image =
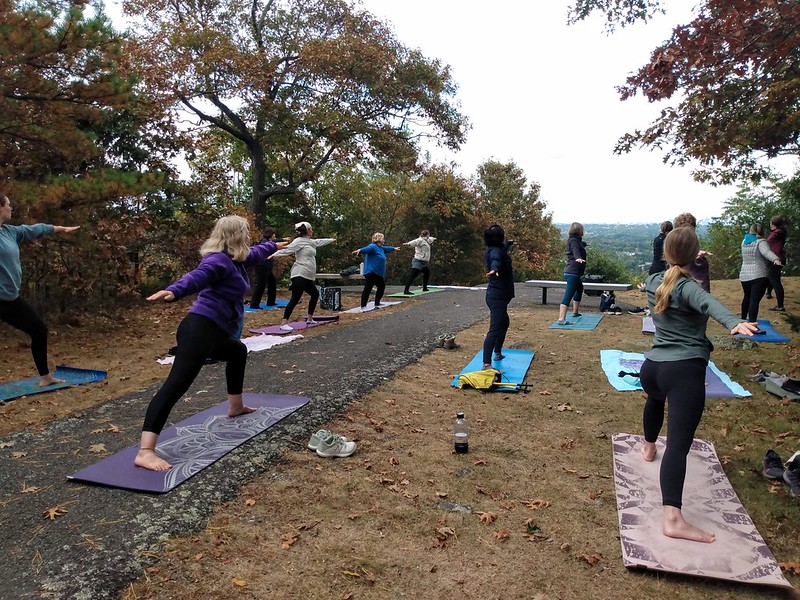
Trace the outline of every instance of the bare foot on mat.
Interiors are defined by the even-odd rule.
[[[63,381],[65,380],[54,377],[51,373],[46,375],[40,376],[40,380],[39,385],[41,387],[45,387],[56,384],[65,382]]]
[[[650,462],[654,462],[657,453],[656,444],[645,441],[642,451],[642,455],[645,461]]]
[[[171,469],[173,466],[158,456],[153,449],[149,449],[141,448],[138,452],[134,462],[136,466],[154,471],[163,471]]]
[[[699,528],[685,521],[680,510],[674,507],[669,506],[665,506],[662,530],[665,536],[674,538],[683,539],[705,543],[711,543],[715,541],[715,535]]]
[[[229,417],[235,417],[255,412],[258,409],[251,407],[247,406],[242,404],[243,405],[235,406],[233,405],[229,407]]]

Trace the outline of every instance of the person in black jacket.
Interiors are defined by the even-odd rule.
[[[672,222],[667,220],[661,223],[660,232],[654,239],[652,244],[653,248],[653,259],[648,274],[650,275],[664,271],[667,269],[667,265],[663,257],[663,249],[664,239],[666,236],[673,228]]]
[[[250,308],[259,310],[262,297],[266,288],[267,294],[266,306],[276,306],[277,282],[273,270],[274,260],[269,259],[261,263],[256,265],[254,269],[256,276],[256,284],[253,289],[250,304]],[[262,232],[262,238],[259,243],[260,244],[276,240],[276,230],[271,227],[265,227]]]
[[[566,315],[569,304],[572,303],[574,317],[580,316],[579,310],[583,292],[583,286],[581,279],[586,267],[586,243],[581,240],[584,234],[584,228],[581,223],[573,222],[568,231],[568,238],[566,244],[566,253],[567,263],[564,270],[564,274],[566,282],[566,289],[559,308],[558,325],[565,325],[572,324],[566,320]]]
[[[484,256],[487,271],[486,275],[488,282],[486,294],[486,303],[490,310],[490,326],[485,338],[483,348],[483,369],[492,368],[492,360],[499,361],[503,359],[502,348],[510,322],[508,311],[508,305],[515,294],[512,260],[508,252],[514,241],[505,241],[505,232],[501,226],[494,224],[484,231],[484,237],[486,248]]]

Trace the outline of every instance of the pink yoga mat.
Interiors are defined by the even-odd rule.
[[[658,452],[655,462],[645,462],[641,455],[643,437],[619,432],[612,437],[615,482],[623,563],[626,567],[645,569],[793,589],[783,576],[775,558],[756,528],[729,482],[710,442],[695,439],[688,457],[682,511],[688,521],[716,535],[716,541],[707,544],[666,537],[661,531],[662,507],[659,479],[660,459],[664,449],[664,437],[657,440]]]
[[[275,325],[254,329],[248,329],[250,333],[274,335],[285,335],[311,328],[329,324],[339,320],[338,314],[331,316],[325,316],[315,317],[316,324],[309,324],[304,321],[299,321],[288,323],[293,329],[289,331],[282,329],[280,325]]]

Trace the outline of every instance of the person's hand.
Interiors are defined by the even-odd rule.
[[[487,279],[494,275],[494,276],[498,276],[499,274],[494,270],[492,270],[485,274]]]
[[[163,300],[167,302],[175,301],[175,297],[173,292],[166,290],[161,290],[146,298],[147,301],[154,301]]]
[[[697,255],[697,258],[700,258],[706,256],[713,256],[713,254],[712,253],[705,250],[700,250]]]
[[[276,242],[276,246],[278,249],[282,249],[288,246],[289,244],[289,242],[285,241],[279,241],[281,242]]]
[[[575,259],[575,262],[580,263],[586,263],[586,260],[584,259]]]
[[[71,233],[81,228],[79,227],[81,226],[54,226],[54,232],[57,233]]]
[[[358,254],[359,256],[360,250],[355,250],[350,253],[357,256]]]
[[[773,261],[773,264],[777,266],[783,266],[782,261],[781,263],[780,259],[775,259],[777,260]]]
[[[731,335],[742,334],[748,336],[752,336],[758,329],[758,323],[743,322],[739,322],[730,332]]]

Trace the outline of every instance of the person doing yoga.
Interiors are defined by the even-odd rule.
[[[48,329],[44,322],[20,295],[22,276],[19,243],[34,240],[43,236],[55,233],[70,233],[78,230],[79,226],[61,226],[41,223],[32,225],[7,225],[12,215],[12,204],[7,196],[0,194],[0,320],[30,336],[31,340],[31,350],[35,365],[40,378],[39,385],[43,387],[64,381],[50,374],[48,363]]]
[[[572,323],[566,320],[566,313],[571,302],[573,310],[573,317],[581,316],[579,310],[584,287],[581,279],[586,268],[586,244],[582,239],[585,232],[582,224],[574,221],[569,227],[566,245],[566,255],[567,261],[564,271],[566,286],[565,292],[559,307],[558,325],[571,325]]]
[[[146,411],[139,450],[134,461],[136,466],[157,471],[167,470],[172,466],[156,454],[156,444],[172,408],[190,387],[208,357],[226,361],[226,384],[230,418],[250,413],[256,410],[244,404],[242,394],[247,355],[247,348],[236,336],[244,311],[244,297],[249,288],[247,268],[265,261],[277,248],[275,242],[268,240],[250,248],[249,226],[246,219],[236,216],[227,216],[218,220],[211,233],[200,249],[201,261],[197,267],[166,288],[148,297],[148,301],[174,301],[197,292],[197,298],[177,329],[177,348],[173,365],[166,381],[152,399]]]
[[[373,287],[377,287],[374,304],[375,308],[379,308],[385,289],[386,254],[395,251],[395,247],[385,245],[385,238],[383,233],[377,232],[372,237],[372,243],[351,253],[357,256],[363,254],[365,258],[364,267],[365,284],[361,296],[360,307],[365,310]]]
[[[712,317],[729,330],[731,335],[739,333],[750,336],[757,330],[756,324],[744,322],[703,289],[687,268],[697,260],[699,244],[693,227],[678,227],[666,235],[664,242],[664,257],[669,266],[667,270],[648,276],[645,289],[656,329],[652,348],[640,370],[640,380],[647,397],[643,411],[644,445],[642,453],[645,461],[652,462],[656,457],[656,443],[664,421],[665,403],[669,402],[666,445],[660,468],[660,483],[663,507],[662,530],[665,536],[707,543],[714,542],[715,535],[686,521],[681,511],[687,459],[705,405],[705,372],[713,346],[706,336],[707,318]]]
[[[289,320],[294,309],[301,299],[304,292],[310,296],[306,319],[307,323],[314,324],[313,315],[319,298],[319,294],[315,282],[317,265],[316,260],[317,248],[335,242],[336,238],[327,238],[313,239],[313,228],[308,222],[300,222],[295,225],[295,238],[284,248],[274,253],[270,258],[294,254],[296,259],[290,271],[291,285],[291,297],[284,311],[281,327],[285,332],[294,330],[289,324]]]
[[[430,236],[429,230],[422,230],[419,237],[403,244],[413,247],[415,252],[412,261],[410,270],[406,278],[403,295],[412,295],[410,288],[417,276],[422,272],[423,278],[423,282],[422,291],[428,291],[428,284],[430,276],[430,272],[429,265],[431,257],[431,246],[436,238]]]
[[[274,261],[269,259],[262,263],[254,266],[254,270],[256,277],[256,283],[251,292],[251,296],[250,309],[260,309],[261,300],[266,289],[267,295],[266,306],[276,306],[277,286],[277,281],[273,271]],[[268,241],[274,241],[279,249],[284,247],[288,244],[282,241],[276,243],[276,230],[270,226],[263,229],[261,241],[258,243],[262,244]]]
[[[504,357],[502,350],[505,339],[510,323],[508,312],[508,305],[515,295],[513,266],[509,251],[514,242],[505,239],[504,228],[494,223],[484,231],[485,250],[484,259],[488,284],[486,290],[485,301],[490,311],[490,325],[483,344],[483,369],[492,368],[492,360],[501,361]]]

